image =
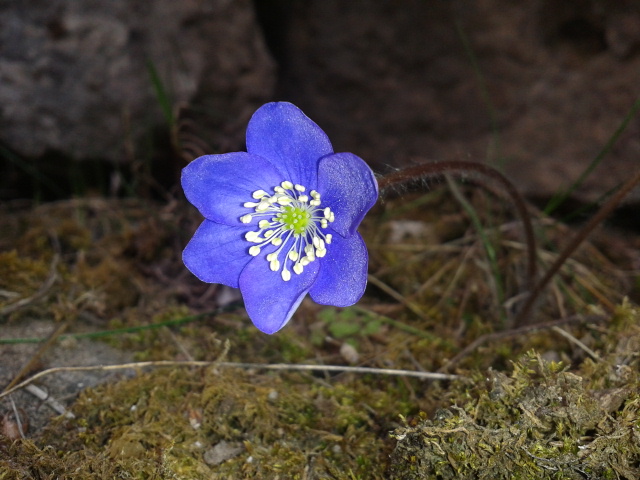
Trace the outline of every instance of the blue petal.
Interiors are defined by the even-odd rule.
[[[345,307],[355,304],[363,295],[367,282],[368,255],[365,243],[360,235],[357,233],[350,237],[344,238],[338,235],[333,236],[332,243],[327,246],[327,255],[320,259],[320,270],[315,282],[309,292],[311,297],[316,303],[341,307]]]
[[[205,218],[220,223],[233,226],[239,225],[239,217],[253,211],[243,206],[244,202],[255,202],[251,195],[255,191],[260,189],[270,192],[273,187],[279,185],[282,181],[282,176],[277,171],[266,159],[243,152],[235,152],[226,154],[214,155],[205,155],[194,160],[182,170],[182,186],[187,198],[200,212]]]
[[[213,283],[218,283],[237,288],[239,277],[243,269],[253,257],[249,255],[248,250],[250,244],[244,239],[244,235],[248,230],[247,226],[233,227],[213,222],[205,219],[195,233],[183,252],[183,261],[186,267],[197,277],[204,282]]]
[[[270,271],[269,262],[261,256],[252,260],[241,273],[239,282],[248,315],[258,329],[267,334],[273,334],[282,328],[289,320],[311,287],[317,275],[319,267],[318,259],[306,266],[301,274],[292,273],[290,281],[285,282],[281,277],[281,273]],[[291,266],[289,261],[289,271]]]
[[[248,125],[246,136],[247,152],[266,158],[281,172],[282,180],[286,180],[303,185],[309,189],[315,189],[317,182],[317,163],[320,158],[333,152],[332,145],[323,130],[294,105],[286,102],[267,103],[255,112]]]
[[[318,177],[318,190],[322,196],[322,206],[329,206],[334,213],[336,220],[330,225],[336,232],[345,237],[353,234],[369,209],[374,205],[378,197],[378,185],[372,170],[362,159],[350,153],[338,153],[324,158],[319,162]]]

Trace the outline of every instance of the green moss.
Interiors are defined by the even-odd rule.
[[[425,414],[395,430],[393,436],[399,441],[392,456],[393,479],[437,478],[442,479],[557,479],[614,478],[631,480],[640,477],[640,436],[637,428],[640,421],[640,375],[636,365],[620,376],[617,353],[614,349],[597,370],[591,361],[584,362],[584,368],[571,372],[559,363],[543,361],[538,354],[531,352],[514,365],[510,375],[489,370],[486,382],[480,382],[471,390],[471,398],[447,409],[440,410],[429,420]],[[626,306],[626,319],[640,320],[639,310]],[[608,388],[601,389],[603,377],[608,378]],[[617,335],[612,335],[612,346],[619,345]],[[640,336],[636,330],[636,342]]]
[[[0,467],[13,474],[4,478],[49,478],[44,475],[55,470],[57,478],[90,479],[98,472],[111,478],[276,478],[304,478],[305,470],[317,478],[345,478],[346,472],[351,472],[354,478],[371,479],[382,478],[390,445],[387,430],[378,424],[376,407],[393,405],[393,395],[357,384],[339,384],[334,388],[318,385],[294,374],[285,380],[281,376],[252,374],[241,371],[211,368],[207,369],[163,369],[83,392],[73,408],[76,420],[57,420],[36,443],[24,440],[3,447],[8,456],[0,455]],[[205,460],[207,451],[223,441],[241,447],[237,455],[217,465],[209,465]]]

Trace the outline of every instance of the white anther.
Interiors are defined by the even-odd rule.
[[[326,235],[325,236],[325,240],[326,244],[331,244],[332,238],[332,234],[328,234]]]
[[[327,250],[325,249],[319,249],[317,250],[316,251],[316,256],[319,258],[321,258],[325,256],[327,252]]]
[[[335,218],[335,216],[333,212],[331,212],[329,220],[329,222],[334,222]]]
[[[310,193],[311,197],[313,197],[315,199],[320,199],[321,196],[320,195],[317,191],[313,190]]]
[[[289,270],[283,269],[282,273],[281,271],[281,276],[282,278],[285,282],[290,280],[291,278],[291,274]]]
[[[264,237],[266,238],[270,238],[276,232],[273,230],[268,230],[264,232]]]
[[[264,198],[255,208],[256,212],[262,213],[269,209],[270,205],[268,201],[264,201]]]
[[[282,244],[283,241],[282,240],[280,237],[276,237],[272,239],[271,242],[274,246],[278,246]]]
[[[276,193],[280,193],[281,194],[285,192],[285,190],[280,186],[276,186],[274,189],[274,190]]]
[[[253,191],[252,197],[255,199],[260,199],[268,195],[264,190],[258,190],[254,192]]]
[[[278,197],[277,202],[284,206],[285,205],[289,205],[292,201],[293,200],[291,197],[283,195],[282,195]]]
[[[253,208],[260,204],[259,203],[253,202],[246,202],[242,205],[246,208]]]
[[[319,248],[320,248],[320,241],[321,241],[319,237],[315,236],[314,235],[312,242],[313,240],[313,243],[314,247]]]
[[[272,224],[267,220],[261,220],[258,224],[259,228],[263,229],[267,228]]]
[[[331,212],[330,208],[328,207],[326,207],[323,211],[324,217],[328,219],[330,218]]]
[[[274,252],[267,255],[266,256],[266,260],[270,262],[276,259],[277,259],[277,253]]]
[[[246,224],[251,222],[252,218],[252,216],[251,214],[247,214],[242,216],[241,215],[240,220],[241,222]]]
[[[315,259],[307,256],[306,256],[301,259],[300,258],[300,263],[304,266],[306,266]]]
[[[260,242],[261,240],[259,236],[259,233],[254,231],[250,231],[245,234],[245,239],[250,242]]]
[[[317,199],[314,199],[309,202],[311,206],[319,206],[321,203],[321,201]]]
[[[303,272],[304,266],[300,263],[295,263],[293,267],[293,271],[297,274],[301,274]]]
[[[321,219],[320,224],[321,224],[321,228],[327,228],[328,226],[328,221],[325,219]]]
[[[294,188],[296,190],[300,192],[303,192],[307,189],[303,186],[298,184],[296,184]]]
[[[312,253],[314,249],[312,244],[307,244],[304,248],[305,253],[307,254]]]
[[[295,262],[296,261],[298,260],[299,256],[299,255],[295,250],[291,250],[288,255],[289,259],[290,259]]]
[[[280,266],[280,263],[277,259],[275,260],[270,261],[270,269],[275,272],[279,270]]]
[[[301,195],[298,197],[298,201],[301,202],[305,203],[308,202],[309,198],[307,195]]]
[[[286,190],[291,190],[293,189],[293,185],[292,182],[288,181],[283,181],[281,184],[282,188]]]
[[[249,250],[249,254],[252,256],[257,256],[260,252],[261,250],[259,246],[252,246]]]

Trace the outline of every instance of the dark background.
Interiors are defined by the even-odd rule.
[[[640,91],[640,3],[631,1],[575,0],[483,1],[406,0],[396,1],[283,0],[170,2],[166,0],[118,2],[34,0],[0,4],[0,118],[1,198],[47,200],[74,195],[134,195],[166,197],[179,194],[176,185],[181,167],[195,155],[242,149],[245,127],[252,112],[262,103],[275,99],[295,102],[330,135],[336,150],[356,152],[382,174],[400,166],[438,160],[466,160],[487,162],[505,171],[522,192],[541,205],[556,193],[569,187],[601,152],[637,102]],[[634,116],[591,175],[579,186],[572,198],[578,203],[591,203],[626,179],[640,164],[640,121]],[[629,198],[627,208],[633,208],[640,198],[637,192]]]

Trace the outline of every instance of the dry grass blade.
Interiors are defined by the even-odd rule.
[[[5,306],[0,309],[0,316],[8,315],[35,302],[45,296],[57,279],[56,269],[59,261],[59,256],[56,252],[53,257],[51,264],[49,275],[38,291],[32,295]]]
[[[336,365],[284,364],[266,364],[208,361],[146,361],[112,365],[83,366],[71,367],[57,367],[44,370],[13,386],[0,393],[1,399],[43,377],[60,372],[97,371],[110,371],[128,369],[140,369],[150,367],[203,367],[257,369],[283,371],[317,371],[384,375],[412,377],[428,380],[457,380],[466,378],[462,376],[437,372],[427,372],[397,369],[388,369],[368,367],[355,367]]]

